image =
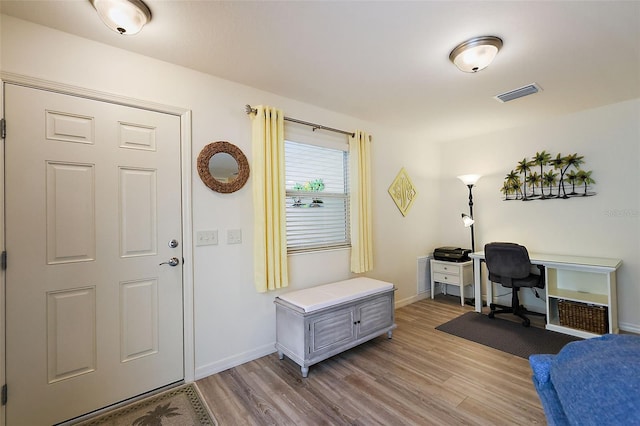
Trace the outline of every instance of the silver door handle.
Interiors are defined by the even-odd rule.
[[[158,265],[163,265],[168,264],[168,265],[173,267],[178,265],[180,262],[178,258],[176,257],[172,257],[169,261],[163,262]]]

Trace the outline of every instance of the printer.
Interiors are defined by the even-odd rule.
[[[433,255],[436,260],[439,260],[455,262],[464,262],[470,260],[469,255],[471,251],[470,249],[465,249],[457,247],[440,247],[435,249]]]

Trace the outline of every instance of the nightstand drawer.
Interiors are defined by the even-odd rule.
[[[437,262],[433,262],[432,265],[434,272],[438,273],[447,274],[452,274],[459,275],[460,268],[458,264],[450,264]]]
[[[435,295],[435,282],[442,284],[440,288],[445,295],[449,284],[460,287],[460,297],[462,307],[465,303],[464,294],[464,286],[473,284],[473,261],[459,262],[450,262],[431,259],[430,263],[431,267],[431,298],[433,299]]]
[[[446,274],[435,272],[433,276],[434,276],[434,281],[447,284],[459,284],[460,282],[460,276],[456,274]]]

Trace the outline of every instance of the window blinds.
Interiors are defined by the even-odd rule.
[[[344,149],[330,148],[285,140],[286,209],[287,235],[288,252],[344,247],[350,246],[349,219],[348,174],[348,156],[346,140],[343,145]],[[320,180],[325,187],[319,191],[312,191],[314,182],[317,189]]]

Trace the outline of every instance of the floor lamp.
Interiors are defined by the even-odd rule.
[[[473,218],[473,200],[472,189],[479,179],[480,179],[481,175],[473,174],[466,175],[462,175],[457,177],[469,188],[469,215],[462,213],[462,219],[465,227],[469,227],[471,231],[471,248],[472,252],[475,252],[475,246],[474,229],[473,225],[475,221]]]
[[[474,229],[473,225],[475,221],[473,218],[473,200],[472,189],[476,182],[480,179],[481,175],[473,174],[469,174],[467,175],[462,175],[457,177],[469,188],[469,215],[462,213],[462,219],[465,227],[469,227],[471,231],[471,251],[475,253],[475,246]],[[465,299],[465,303],[470,305],[475,306],[475,297],[469,300]],[[461,287],[461,292],[463,291]]]

